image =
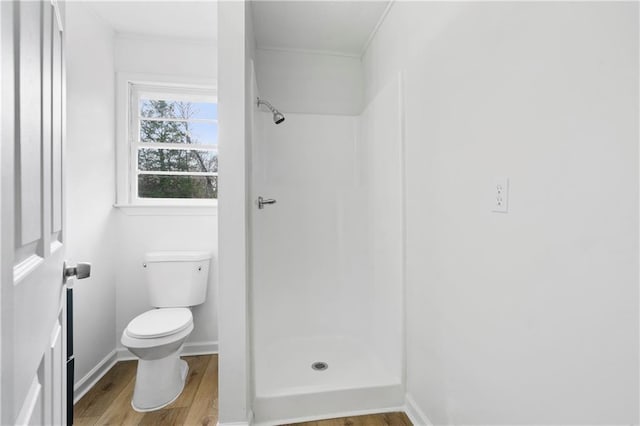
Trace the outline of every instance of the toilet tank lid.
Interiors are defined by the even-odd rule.
[[[145,255],[145,262],[171,262],[200,261],[211,259],[211,253],[204,251],[164,251],[160,252],[150,252]]]

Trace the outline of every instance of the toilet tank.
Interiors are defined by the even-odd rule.
[[[176,251],[166,252],[152,252],[145,255],[144,265],[150,305],[154,307],[187,307],[201,304],[205,302],[211,256],[210,252],[196,251]]]

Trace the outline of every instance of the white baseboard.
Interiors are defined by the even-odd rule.
[[[133,360],[137,358],[125,348],[118,348],[110,353],[82,378],[75,383],[74,388],[74,404],[78,402],[118,361]],[[192,356],[218,353],[218,342],[190,342],[185,344],[181,355],[186,356]]]
[[[415,426],[433,426],[433,424],[425,414],[419,407],[411,395],[407,393],[405,397],[405,405],[404,410],[407,415],[411,421]]]
[[[250,410],[248,414],[248,418],[246,421],[234,422],[222,422],[218,421],[216,426],[248,426],[253,425],[253,411]]]
[[[215,341],[203,342],[192,342],[186,343],[182,352],[182,356],[190,356],[203,355],[218,354],[218,343],[219,342]]]
[[[74,404],[78,402],[109,370],[113,367],[118,360],[117,356],[117,352],[113,350],[82,378],[75,383],[74,388]]]
[[[254,423],[255,426],[273,426],[287,424],[301,423],[325,420],[329,419],[362,416],[366,415],[388,413],[405,411],[405,406],[399,407],[389,407],[361,410],[345,411],[335,412],[330,414],[307,416],[260,422]],[[417,422],[414,426],[418,426]]]
[[[182,351],[181,356],[192,356],[201,355],[218,354],[218,342],[211,341],[209,342],[191,342],[185,343]],[[127,348],[120,347],[116,350],[118,361],[133,360],[137,359]]]

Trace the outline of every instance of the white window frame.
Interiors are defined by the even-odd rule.
[[[117,166],[117,174],[116,207],[148,207],[167,208],[171,211],[180,214],[184,210],[174,208],[205,208],[204,214],[211,213],[209,209],[217,207],[217,199],[156,198],[138,198],[137,183],[138,168],[137,151],[140,144],[138,140],[139,129],[138,112],[138,106],[132,89],[139,91],[153,91],[165,93],[171,92],[188,94],[192,98],[200,98],[217,103],[217,93],[215,80],[186,78],[174,76],[145,74],[117,73],[117,135],[116,144]],[[217,150],[217,146],[211,148],[204,145],[200,145],[192,149]],[[184,173],[190,175],[198,175],[198,173]],[[190,149],[181,145],[180,149]],[[159,214],[168,214],[166,210]]]

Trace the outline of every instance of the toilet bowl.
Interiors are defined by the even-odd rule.
[[[144,270],[150,305],[156,308],[147,311],[132,319],[122,334],[121,342],[132,353],[138,357],[138,362],[134,392],[131,404],[136,411],[151,411],[159,409],[173,402],[182,392],[188,372],[188,364],[179,357],[185,341],[194,328],[193,319],[190,307],[200,305],[205,302],[211,253],[195,251],[184,252],[172,251],[147,253],[141,266]]]
[[[148,311],[138,316],[131,321],[123,333],[121,343],[139,358],[138,362],[134,392],[131,404],[134,409],[141,412],[157,410],[173,402],[182,392],[188,372],[188,364],[179,357],[184,342],[193,329],[193,320],[191,312],[188,308],[161,308]]]

